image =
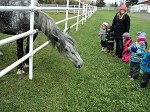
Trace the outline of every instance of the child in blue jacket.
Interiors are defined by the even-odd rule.
[[[140,36],[136,39],[138,40],[129,47],[128,48],[128,49],[131,53],[130,58],[130,75],[129,73],[130,80],[133,80],[138,78],[140,70],[140,64],[145,53],[145,42],[146,38],[142,36]]]
[[[144,72],[144,75],[143,76],[140,84],[135,87],[138,88],[145,88],[147,85],[149,81],[150,77],[150,48],[147,53],[144,57],[141,64],[140,69],[140,73],[143,74]]]

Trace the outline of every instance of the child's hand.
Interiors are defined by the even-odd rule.
[[[98,35],[102,36],[103,34],[103,32],[102,32]]]
[[[114,33],[115,32],[110,32],[110,35],[113,35]]]
[[[113,37],[110,37],[110,39],[113,39]]]
[[[131,51],[135,52],[139,49],[138,48],[133,46],[132,48],[131,46]]]
[[[140,74],[143,74],[145,72],[142,70],[140,70]]]

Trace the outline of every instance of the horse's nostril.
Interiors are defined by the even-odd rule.
[[[83,66],[81,65],[73,65],[77,68],[81,68]]]
[[[78,68],[81,68],[82,66],[83,65],[78,65],[77,69]]]

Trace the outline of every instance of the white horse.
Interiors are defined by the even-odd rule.
[[[39,30],[41,31],[47,36],[48,40],[50,40],[53,47],[57,47],[58,51],[68,58],[77,68],[81,68],[83,64],[83,61],[80,56],[76,50],[76,45],[74,40],[67,34],[60,30],[56,24],[55,24],[54,20],[45,13],[41,11],[36,11],[35,13],[35,17],[34,28]],[[0,12],[0,33],[10,34],[14,35],[22,33],[27,31],[31,28],[29,28],[30,20],[30,12],[28,11],[2,11],[4,12]],[[0,0],[0,6],[29,6],[31,2],[29,1],[31,0]],[[17,42],[17,55],[18,59],[22,58],[24,53],[23,50],[23,39],[18,39]],[[17,74],[19,75],[23,75],[21,74],[25,73],[23,64],[24,65],[25,63],[25,67],[28,67],[29,63],[29,59],[26,60],[26,61],[18,66],[18,69]],[[26,55],[29,51],[29,38],[27,37],[28,40],[27,40]],[[36,38],[38,33],[34,35],[34,41]],[[37,3],[36,3],[37,5],[39,4]]]

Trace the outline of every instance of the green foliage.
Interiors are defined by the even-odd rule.
[[[105,4],[104,0],[97,0],[96,2],[96,6],[99,7],[105,6]]]
[[[130,4],[132,6],[137,4],[138,2],[138,0],[128,0],[127,3],[128,7]]]
[[[102,53],[100,50],[99,44],[100,40],[98,35],[99,27],[104,21],[111,23],[116,11],[97,11],[92,17],[88,19],[84,25],[79,24],[79,31],[76,33],[75,28],[71,29],[70,35],[76,40],[77,44],[77,49],[79,53],[84,61],[84,66],[80,69],[75,69],[71,62],[58,53],[58,51],[50,45],[46,47],[34,55],[34,77],[31,82],[28,78],[28,74],[21,80],[17,79],[16,74],[16,68],[0,79],[1,84],[0,87],[0,111],[3,112],[149,112],[150,110],[149,106],[150,102],[150,85],[145,89],[141,89],[135,90],[134,87],[139,84],[140,80],[130,81],[128,77],[129,68],[129,64],[124,64],[118,59],[108,54]],[[0,51],[4,53],[4,57],[0,57],[0,70],[17,60],[16,55],[16,41],[11,43],[0,47]],[[141,19],[135,17],[131,17],[131,27],[130,32],[134,43],[136,39],[136,33],[139,31],[143,31],[147,33],[147,37],[150,37],[149,31],[149,27],[150,21]],[[39,33],[39,34],[34,44],[34,49],[44,43],[47,39],[43,33]],[[57,21],[65,18],[65,14],[61,13],[47,13]],[[9,37],[9,35],[0,34],[0,39]],[[64,28],[64,24],[59,24],[59,26],[62,30]],[[70,25],[76,21],[75,19],[71,21],[70,20],[69,25]],[[150,42],[150,38],[147,38],[147,41]],[[71,13],[69,16],[73,16]],[[150,45],[147,46],[150,48]],[[138,78],[141,79],[141,76]]]
[[[115,2],[116,3],[112,3],[111,2],[110,7],[117,7],[117,3]]]

